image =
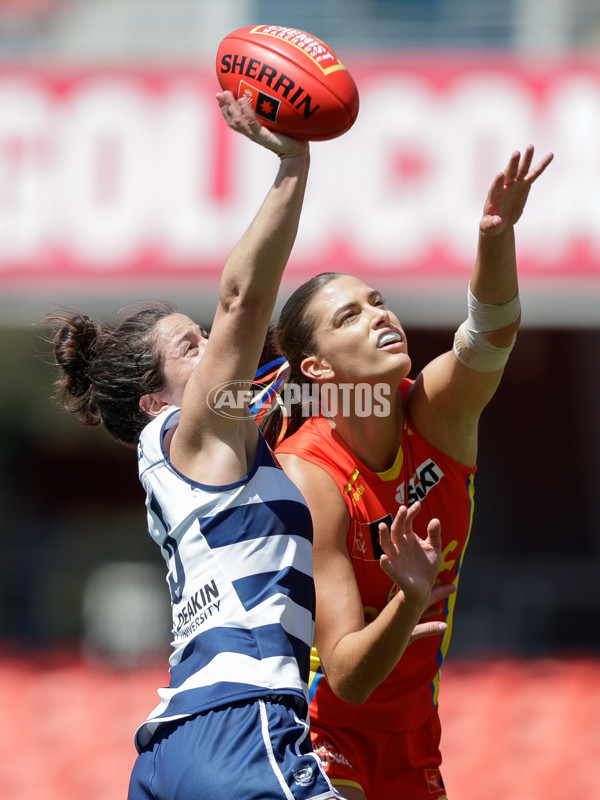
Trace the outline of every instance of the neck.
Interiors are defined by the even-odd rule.
[[[365,417],[337,414],[329,419],[338,434],[357,457],[370,469],[375,472],[383,472],[392,466],[396,457],[401,438],[404,417],[402,399],[398,389],[389,400],[390,406],[389,413],[384,416],[378,417],[373,414]]]

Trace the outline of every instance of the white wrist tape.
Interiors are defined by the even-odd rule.
[[[491,345],[483,334],[501,329],[515,322],[520,314],[520,302],[518,293],[510,302],[498,306],[480,303],[468,289],[468,318],[457,330],[454,339],[453,349],[456,356],[461,363],[475,371],[486,373],[500,370],[505,366],[516,341],[516,333],[509,346],[502,348]]]

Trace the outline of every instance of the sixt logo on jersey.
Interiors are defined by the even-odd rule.
[[[320,107],[306,91],[302,86],[296,85],[295,81],[273,67],[257,59],[243,55],[225,54],[221,57],[220,70],[222,74],[238,75],[242,78],[246,78],[263,87],[268,88],[270,92],[282,98],[297,110],[302,113],[305,119],[310,118]]]
[[[408,497],[407,495],[405,482],[401,483],[396,490],[395,500],[400,504],[412,505],[415,501],[422,501],[427,495],[431,489],[439,483],[444,476],[443,470],[431,459],[427,459],[420,466],[416,468],[413,477],[409,480],[408,489]]]

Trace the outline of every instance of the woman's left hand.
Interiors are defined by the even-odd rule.
[[[497,235],[516,223],[522,214],[532,184],[544,171],[553,159],[553,154],[549,153],[535,167],[531,167],[535,147],[529,145],[522,156],[518,150],[513,153],[505,170],[497,175],[489,191],[484,206],[484,214],[480,224],[480,233],[485,236],[492,236]]]
[[[437,519],[431,519],[428,525],[426,538],[422,539],[413,531],[412,522],[421,509],[421,504],[417,502],[408,508],[401,504],[390,528],[384,523],[379,523],[379,536],[383,554],[380,558],[380,563],[383,570],[398,586],[407,598],[425,602],[429,597],[442,562],[441,551],[441,522]]]

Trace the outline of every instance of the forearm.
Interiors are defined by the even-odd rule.
[[[365,702],[371,694],[389,675],[398,663],[410,641],[413,630],[424,612],[426,601],[407,600],[401,591],[386,605],[377,618],[368,624],[361,630],[346,634],[327,655],[323,662],[327,679],[334,693],[347,702],[358,704]]]
[[[470,282],[471,291],[479,302],[494,305],[501,305],[513,299],[518,291],[517,263],[516,259],[514,226],[509,226],[501,233],[493,235],[479,234],[478,250],[475,264]]]
[[[238,302],[251,306],[257,303],[270,306],[274,304],[281,278],[294,244],[298,228],[310,161],[308,147],[304,152],[298,155],[282,158],[275,181],[255,217],[239,241],[228,259],[223,272],[220,291],[221,304],[225,306]]]

